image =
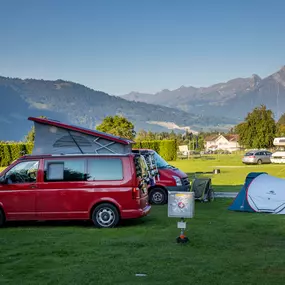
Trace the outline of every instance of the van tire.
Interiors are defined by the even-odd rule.
[[[154,188],[150,190],[149,197],[149,201],[151,204],[158,205],[162,205],[167,203],[167,196],[166,191],[161,188]]]
[[[112,228],[117,226],[120,220],[120,216],[118,211],[116,207],[113,205],[109,203],[102,203],[95,207],[92,213],[91,217],[95,227],[100,228]]]
[[[4,226],[6,218],[5,219],[5,215],[2,209],[0,207],[0,228]]]

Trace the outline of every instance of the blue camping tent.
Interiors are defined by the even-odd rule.
[[[231,205],[228,209],[228,210],[246,212],[255,212],[250,206],[247,199],[246,194],[248,188],[252,181],[257,177],[262,174],[268,174],[264,172],[252,172],[247,175],[247,176],[244,184],[241,190]]]

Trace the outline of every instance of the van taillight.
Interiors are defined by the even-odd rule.
[[[133,187],[132,192],[132,197],[133,199],[140,198],[140,189],[137,187]]]

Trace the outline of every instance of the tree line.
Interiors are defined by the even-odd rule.
[[[279,119],[277,123],[274,119],[274,115],[272,111],[268,109],[263,104],[261,106],[254,108],[252,112],[248,113],[243,122],[231,129],[228,133],[232,134],[239,134],[239,143],[242,147],[249,148],[268,148],[273,146],[273,141],[275,137],[280,137],[285,136],[285,112]],[[117,116],[109,116],[105,117],[101,124],[96,126],[96,130],[137,141],[135,142],[162,140],[175,140],[179,146],[180,145],[187,144],[193,150],[203,150],[205,138],[210,135],[219,134],[217,131],[211,132],[202,132],[196,135],[188,131],[184,133],[175,133],[174,131],[168,132],[154,132],[141,130],[136,133],[134,124],[124,117],[116,115]],[[34,142],[35,134],[34,126],[26,137],[26,142]],[[226,133],[220,133],[223,134],[228,134]]]

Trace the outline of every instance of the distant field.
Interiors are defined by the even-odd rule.
[[[216,191],[229,191],[234,192],[240,190],[241,185],[243,185],[245,179],[248,173],[253,172],[266,172],[277,177],[285,178],[285,164],[281,165],[270,164],[266,165],[245,165],[241,163],[242,155],[216,155],[202,158],[196,158],[188,160],[180,160],[170,163],[188,174],[191,179],[193,176],[193,172],[197,172],[201,171],[206,172],[211,171],[216,168],[220,169],[222,173],[215,175],[211,175],[213,184]]]

